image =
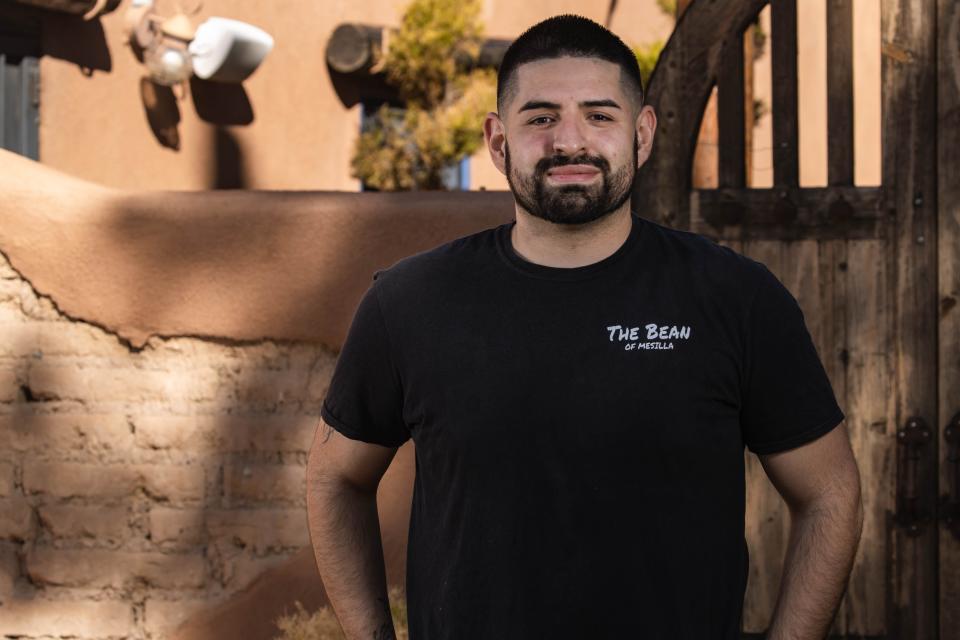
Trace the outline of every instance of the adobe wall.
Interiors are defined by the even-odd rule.
[[[306,455],[336,353],[319,345],[267,340],[245,343],[184,338],[152,339],[138,352],[127,348],[110,332],[60,314],[50,297],[41,295],[4,259],[0,261],[0,438],[4,443],[0,462],[0,635],[159,638],[190,614],[224,599],[307,544],[303,484]]]
[[[153,95],[140,83],[145,71],[124,42],[123,17],[130,0],[125,0],[118,10],[87,26],[66,15],[48,14],[43,25],[45,56],[41,58],[40,160],[50,166],[102,185],[138,189],[173,189],[200,190],[224,186],[257,189],[359,190],[359,182],[349,176],[349,160],[359,129],[363,87],[351,82],[333,83],[325,59],[326,44],[334,29],[345,21],[397,26],[406,0],[365,0],[359,3],[340,0],[290,0],[282,3],[253,0],[205,0],[193,24],[215,15],[246,21],[268,31],[275,40],[275,47],[241,88],[221,89],[216,96],[185,96],[181,101],[164,100],[177,106],[158,123],[178,146],[164,146],[153,132],[146,107]],[[481,15],[488,37],[515,38],[523,29],[551,15],[573,11],[604,22],[609,3],[584,0],[535,1],[483,0]],[[668,37],[674,21],[659,9],[655,0],[618,4],[610,26],[630,44],[643,44]],[[482,149],[471,161],[470,188],[507,189],[506,182]],[[172,0],[157,0],[162,16],[173,12]],[[200,112],[213,112],[214,122],[201,117]],[[184,0],[182,5],[188,10],[198,3]]]
[[[309,546],[304,506],[304,474],[307,453],[346,326],[375,269],[442,242],[512,218],[509,193],[437,194],[417,200],[406,195],[300,193],[295,196],[244,191],[195,193],[186,200],[168,192],[131,193],[93,185],[0,150],[0,382],[0,585],[0,637],[167,638],[180,622],[193,618],[178,638],[273,638],[272,622],[297,599],[312,608],[325,600]],[[389,580],[402,584],[413,470],[412,447],[402,447],[381,486],[379,497]]]

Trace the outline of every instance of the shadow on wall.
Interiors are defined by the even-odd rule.
[[[240,148],[227,126],[244,126],[252,123],[254,118],[252,106],[242,85],[207,82],[193,77],[189,85],[194,107],[200,119],[215,125],[214,152],[215,177],[212,188],[243,188],[246,184],[239,172],[240,162]],[[148,77],[142,77],[140,84],[141,100],[148,124],[158,144],[176,151],[180,149],[179,125],[181,121],[180,103],[173,88],[155,82]]]
[[[140,83],[141,101],[143,105],[148,124],[155,138],[162,146],[176,151],[180,150],[180,142],[179,125],[181,118],[178,101],[171,87],[158,84],[148,77],[142,77]]]
[[[152,338],[143,348],[132,349],[105,330],[67,317],[4,262],[0,266],[0,324],[6,339],[0,347],[0,432],[9,446],[0,459],[0,538],[0,635],[72,635],[94,637],[146,633],[159,638],[196,613],[176,638],[273,638],[278,632],[273,622],[299,601],[312,610],[327,602],[308,543],[304,497],[305,461],[336,354],[316,343],[263,340],[245,342],[184,337]],[[392,466],[379,495],[389,580],[402,586],[412,473],[412,448],[407,446]],[[72,621],[50,613],[55,609],[95,613]]]
[[[213,159],[211,189],[242,189],[248,187],[243,151],[237,138],[230,130],[222,126],[217,126],[213,131]]]
[[[253,108],[243,85],[238,83],[226,83],[210,81],[191,76],[189,84],[193,104],[197,114],[203,121],[216,125],[225,126],[229,125],[238,126],[250,125],[254,120]]]
[[[80,17],[48,11],[37,11],[36,14],[42,15],[42,50],[45,55],[77,64],[86,75],[91,75],[96,71],[110,72],[112,68],[112,61],[104,30],[99,19],[85,21]]]
[[[342,337],[374,270],[425,248],[510,219],[509,194],[354,194],[234,192],[128,194],[85,184],[12,154],[0,153],[0,250],[13,267],[1,274],[0,319],[6,339],[0,343],[0,433],[14,443],[0,459],[0,499],[5,516],[0,568],[14,578],[0,580],[3,634],[103,636],[143,631],[161,637],[190,615],[176,639],[221,638],[228,627],[244,638],[272,638],[274,621],[298,599],[311,609],[325,602],[307,539],[303,486],[306,456]],[[398,453],[379,494],[389,580],[402,585],[413,470],[412,445]],[[210,171],[224,183],[245,184],[241,153],[226,137]]]

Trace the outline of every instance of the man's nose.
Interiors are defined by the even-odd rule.
[[[561,120],[554,128],[553,148],[554,154],[562,154],[570,156],[574,156],[585,150],[586,142],[583,131],[578,120],[569,118]]]

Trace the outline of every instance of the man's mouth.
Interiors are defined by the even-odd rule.
[[[552,182],[565,184],[572,183],[581,183],[593,181],[601,172],[597,167],[590,165],[579,164],[575,165],[564,165],[559,167],[555,167],[547,171],[546,175]]]

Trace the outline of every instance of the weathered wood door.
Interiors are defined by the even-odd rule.
[[[830,634],[835,637],[960,640],[960,519],[957,466],[960,425],[947,429],[960,409],[960,224],[960,5],[957,0],[880,0],[882,55],[882,186],[853,186],[852,0],[827,0],[828,67],[828,188],[800,188],[798,176],[797,27],[797,0],[695,0],[679,22],[652,78],[648,98],[659,114],[660,126],[653,156],[636,181],[634,207],[645,216],[706,235],[768,265],[796,296],[843,410],[861,472],[865,513],[863,534],[848,588]],[[789,528],[789,513],[753,454],[747,453],[747,538],[752,561],[744,611],[744,632],[760,635],[767,627],[777,595]],[[769,3],[771,7],[774,187],[769,189],[748,189],[745,181],[743,33]],[[692,189],[691,166],[704,106],[716,85],[719,132],[718,189]]]

